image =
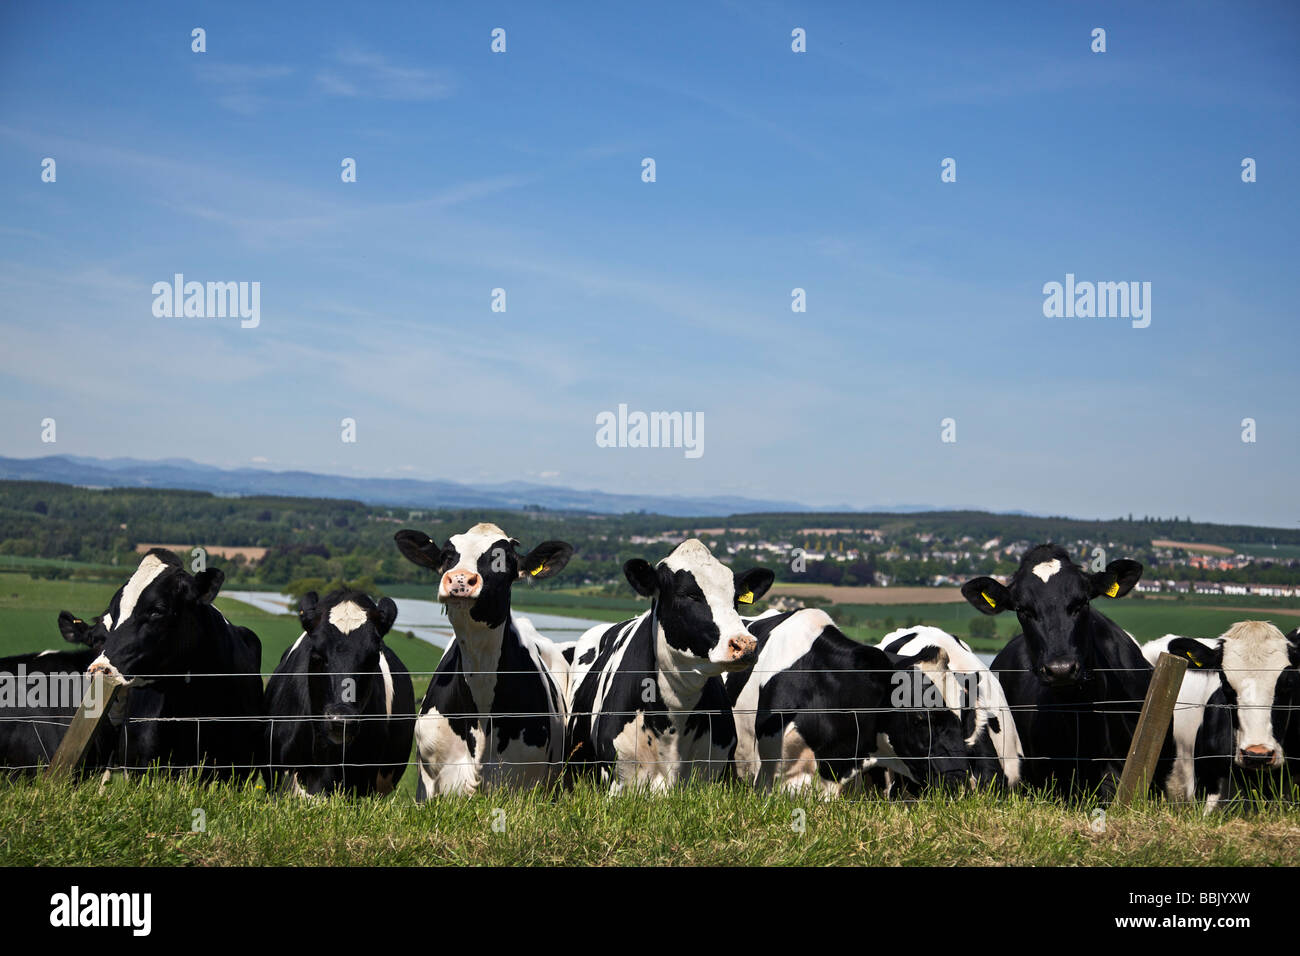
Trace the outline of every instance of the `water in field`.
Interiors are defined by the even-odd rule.
[[[393,630],[410,631],[422,640],[442,648],[446,648],[452,637],[452,630],[441,605],[434,601],[403,598],[396,600],[398,615]],[[541,634],[557,642],[573,641],[587,629],[602,622],[570,617],[529,612],[523,616],[530,620]],[[273,614],[293,613],[296,606],[291,596],[273,592],[237,591],[224,591],[222,596],[237,600]]]

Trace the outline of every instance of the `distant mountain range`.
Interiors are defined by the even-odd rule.
[[[366,478],[246,468],[226,469],[175,458],[152,461],[127,458],[103,459],[61,455],[29,459],[0,458],[0,480],[48,481],[88,487],[148,487],[196,490],[239,496],[265,495],[354,499],[368,504],[424,508],[475,508],[516,510],[531,506],[554,510],[617,514],[642,511],[670,516],[699,517],[758,512],[806,512],[818,510],[797,502],[753,499],[736,496],[697,497],[658,495],[618,494],[517,481],[476,486],[441,480]],[[934,510],[920,506],[888,509],[894,511]]]

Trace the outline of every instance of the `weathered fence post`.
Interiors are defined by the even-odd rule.
[[[1167,653],[1161,653],[1155,666],[1133,738],[1130,745],[1114,802],[1119,806],[1130,804],[1141,795],[1145,795],[1155,770],[1173,714],[1187,665],[1187,660]]]
[[[103,721],[107,719],[114,703],[126,688],[119,678],[110,673],[97,673],[90,676],[90,682],[62,740],[45,771],[46,778],[71,774],[80,768],[88,749]]]

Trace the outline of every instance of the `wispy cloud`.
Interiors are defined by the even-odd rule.
[[[337,53],[331,66],[317,72],[315,78],[318,87],[327,94],[346,97],[407,101],[442,99],[450,96],[455,87],[447,72],[400,65],[380,54],[368,51],[353,49]]]
[[[288,77],[294,72],[292,68],[284,65],[265,65],[203,62],[194,68],[200,80],[214,91],[216,102],[225,109],[245,115],[255,114],[272,102],[273,98],[264,91],[268,83]]]

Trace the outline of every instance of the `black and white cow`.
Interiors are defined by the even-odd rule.
[[[66,641],[85,646],[75,650],[48,650],[0,658],[0,767],[7,768],[9,775],[31,775],[48,762],[57,748],[86,690],[85,672],[102,648],[106,630],[101,623],[90,624],[63,610],[58,617],[59,630]],[[87,763],[91,765],[103,760],[102,741],[97,741],[87,756]]]
[[[285,653],[265,689],[265,712],[270,719],[268,785],[311,796],[336,790],[362,795],[390,793],[404,772],[410,752],[415,720],[414,688],[407,668],[383,640],[397,616],[397,606],[387,597],[376,604],[364,593],[339,589],[322,600],[312,591],[300,600],[299,617],[305,631]]]
[[[1110,562],[1104,571],[1087,572],[1075,564],[1064,549],[1048,544],[1028,550],[1006,587],[990,577],[978,577],[963,585],[962,594],[977,610],[990,615],[1009,610],[1016,612],[1022,631],[998,653],[992,664],[1012,708],[1025,755],[1022,777],[1027,785],[1082,790],[1109,796],[1117,784],[1153,670],[1133,638],[1090,605],[1097,597],[1123,598],[1141,578],[1142,564],[1126,559]],[[1164,779],[1174,752],[1168,740],[1156,778]]]
[[[964,641],[936,627],[919,626],[897,630],[883,637],[877,646],[890,653],[906,656],[919,654],[928,646],[941,647],[947,655],[950,673],[937,683],[949,708],[961,719],[972,776],[977,786],[1000,785],[1015,788],[1019,783],[1023,751],[1006,696],[996,676]]]
[[[760,648],[752,670],[726,676],[726,691],[735,713],[740,740],[736,753],[737,772],[760,787],[793,790],[813,787],[824,797],[834,797],[849,789],[872,786],[881,776],[908,789],[928,785],[953,787],[966,784],[970,774],[961,720],[945,703],[936,686],[949,677],[947,653],[930,644],[914,655],[903,656],[854,641],[843,634],[823,610],[808,608],[770,613],[749,620],[748,626]]]
[[[574,650],[567,746],[572,773],[597,772],[615,793],[627,788],[663,790],[686,778],[717,779],[729,775],[736,744],[735,724],[720,674],[752,666],[757,645],[737,611],[737,604],[751,604],[771,587],[774,574],[759,567],[735,575],[714,557],[700,540],[688,539],[654,567],[640,558],[626,561],[623,571],[636,593],[651,600],[650,609],[633,620],[593,628],[580,637]]]
[[[212,604],[224,580],[224,573],[215,567],[190,575],[173,552],[158,547],[147,552],[129,581],[117,591],[101,620],[107,632],[103,648],[88,670],[112,674],[124,682],[128,692],[113,758],[114,766],[138,771],[156,764],[175,769],[200,768],[205,777],[227,778],[253,772],[263,763],[261,644],[254,632],[230,624]]]
[[[1170,772],[1164,782],[1164,793],[1172,802],[1189,802],[1196,798],[1196,770],[1195,763],[1196,741],[1204,716],[1204,709],[1220,686],[1220,672],[1205,663],[1215,651],[1218,641],[1213,639],[1187,638],[1172,634],[1144,643],[1141,648],[1143,655],[1154,668],[1161,653],[1167,652],[1191,659],[1191,665],[1185,673],[1176,702],[1171,729],[1176,753]],[[1186,642],[1195,642],[1207,650],[1193,653],[1185,646]]]
[[[1192,665],[1183,682],[1207,674],[1214,689],[1199,712],[1202,718],[1194,739],[1195,790],[1206,794],[1206,810],[1212,810],[1236,794],[1258,794],[1263,797],[1294,796],[1290,789],[1300,782],[1300,662],[1300,627],[1286,636],[1269,622],[1247,621],[1236,623],[1218,639],[1210,642],[1179,637],[1168,640],[1165,651],[1187,657]],[[1179,740],[1179,758],[1185,757],[1184,739]]]
[[[398,548],[407,559],[439,574],[438,599],[446,608],[455,634],[431,681],[417,719],[415,733],[419,771],[417,800],[440,794],[472,794],[481,786],[533,786],[545,784],[557,778],[563,759],[567,662],[555,643],[541,636],[527,619],[511,614],[511,586],[517,579],[545,579],[562,571],[572,555],[572,546],[560,541],[544,541],[525,556],[518,552],[519,543],[493,524],[481,523],[439,545],[421,532],[404,529],[395,536]]]

